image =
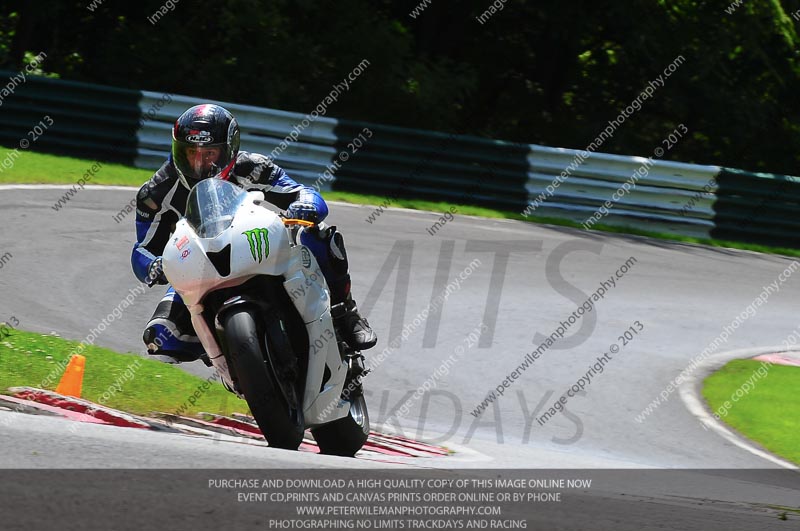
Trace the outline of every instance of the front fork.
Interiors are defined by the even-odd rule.
[[[203,313],[204,307],[200,304],[188,307],[194,329],[204,348],[213,367],[228,389],[232,389],[240,398],[244,399],[244,395],[237,389],[231,377],[226,358],[225,358],[215,336],[208,326],[204,318]]]

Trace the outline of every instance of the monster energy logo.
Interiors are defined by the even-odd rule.
[[[268,230],[265,228],[260,228],[244,231],[242,234],[246,236],[248,241],[253,259],[259,263],[268,256],[269,252]]]

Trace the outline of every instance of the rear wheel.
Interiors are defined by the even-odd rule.
[[[352,457],[362,448],[368,437],[370,430],[369,418],[365,399],[359,382],[356,392],[349,395],[350,409],[348,415],[342,418],[311,430],[312,434],[320,449],[320,453],[325,454]],[[351,358],[350,363],[356,363]]]
[[[361,396],[351,401],[350,412],[347,416],[317,428],[311,430],[314,438],[318,445],[322,454],[352,457],[362,448],[368,438],[369,430],[369,422],[365,399]]]
[[[294,392],[283,393],[277,377],[269,360],[271,355],[269,341],[260,330],[256,320],[248,308],[230,310],[224,317],[224,327],[228,353],[228,360],[232,367],[239,386],[261,431],[271,447],[297,450],[303,438],[304,424],[302,412]]]

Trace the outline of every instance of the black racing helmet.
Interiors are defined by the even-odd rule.
[[[227,180],[237,157],[240,145],[240,130],[237,122],[231,113],[219,105],[203,104],[189,108],[176,121],[172,135],[172,160],[183,184],[190,189],[200,180],[215,177]]]

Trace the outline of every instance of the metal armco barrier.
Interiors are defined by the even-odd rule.
[[[298,181],[327,190],[333,189],[381,196],[389,208],[397,198],[414,198],[491,207],[536,217],[568,219],[585,224],[608,200],[614,203],[596,223],[679,234],[768,244],[800,248],[800,178],[657,160],[651,162],[629,190],[614,201],[611,196],[649,159],[596,153],[571,168],[571,175],[559,183],[554,180],[573,163],[579,151],[334,119],[326,116],[310,120],[303,114],[218,101],[236,115],[242,130],[242,149],[270,155]],[[13,148],[47,114],[55,123],[30,148],[86,158],[117,161],[155,170],[169,155],[171,127],[176,117],[189,106],[206,101],[186,96],[131,90],[29,76],[0,104],[0,143]],[[0,79],[12,78],[16,72],[0,71]],[[327,112],[336,113],[335,103]]]
[[[607,214],[596,223],[623,226],[708,238],[713,225],[714,193],[705,193],[705,187],[722,169],[716,166],[705,166],[597,153],[590,154],[576,169],[573,163],[581,152],[577,150],[536,146],[531,146],[528,186],[528,215],[565,218],[584,224],[607,200],[612,202]],[[635,175],[635,181],[626,193],[619,193],[617,202],[613,200],[614,195],[626,181],[634,181]],[[559,184],[555,179],[572,164],[571,174]],[[547,192],[548,185],[555,189],[551,197]]]
[[[189,107],[204,102],[218,103],[224,106],[236,117],[241,129],[242,150],[270,155],[277,148],[275,159],[294,178],[306,184],[312,184],[331,162],[336,153],[335,119],[320,117],[303,129],[302,124],[305,115],[244,105],[207,100],[200,100],[185,96],[169,95],[169,101],[165,103],[165,94],[142,91],[139,106],[145,118],[139,131],[136,165],[143,168],[158,168],[164,161],[170,152],[171,128],[178,116]],[[296,141],[287,142],[282,150],[281,143],[296,128],[299,132]]]
[[[716,192],[716,201],[714,205],[714,227],[710,233],[713,238],[753,242],[782,247],[800,248],[800,181],[798,177],[760,173],[753,173],[740,170],[724,168],[717,177],[719,187]]]
[[[27,76],[25,81],[15,87],[13,93],[4,99],[0,111],[0,141],[4,146],[17,147],[32,128],[48,115],[53,121],[53,125],[30,146],[34,150],[56,152],[93,159],[111,160],[132,164],[136,153],[136,132],[140,111],[139,107],[140,93],[136,91],[33,76]],[[0,71],[0,84],[5,85],[7,80],[19,74],[15,72]]]
[[[226,107],[237,117],[242,131],[242,149],[268,155],[277,149],[274,159],[293,177],[306,184],[320,183],[322,189],[332,189],[394,197],[426,198],[457,203],[469,203],[514,210],[524,209],[528,165],[527,158],[529,146],[465,136],[422,131],[376,124],[345,121],[324,117],[309,121],[307,115],[224,102],[212,101]],[[141,167],[158,167],[166,157],[170,148],[170,128],[179,114],[200,100],[184,96],[172,96],[172,101],[160,108],[155,119],[146,120],[139,134],[139,149],[136,164]],[[157,106],[164,95],[145,91],[139,105],[144,112]],[[297,140],[283,143],[294,130]],[[331,178],[321,178],[327,169]]]

